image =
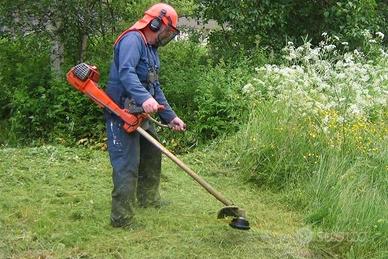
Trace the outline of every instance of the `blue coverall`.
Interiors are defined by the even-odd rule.
[[[109,111],[105,111],[106,127],[108,142],[108,150],[113,171],[113,182],[111,220],[112,226],[124,226],[132,224],[136,199],[140,206],[158,206],[160,202],[159,188],[161,168],[161,152],[137,132],[128,134],[122,129],[123,121]],[[127,98],[140,107],[144,101],[153,96],[158,103],[165,106],[165,110],[158,113],[162,120],[168,123],[172,121],[176,116],[167,101],[157,79],[152,82],[147,81],[147,74],[151,69],[159,71],[160,64],[157,49],[144,42],[143,38],[139,31],[130,31],[114,46],[114,59],[111,65],[109,79],[106,92],[122,109]],[[145,130],[157,139],[154,127],[149,121]]]

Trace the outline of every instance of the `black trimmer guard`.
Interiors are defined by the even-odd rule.
[[[226,206],[221,209],[218,213],[217,218],[220,219],[225,218],[230,216],[233,217],[232,221],[229,225],[233,228],[243,230],[249,230],[250,228],[248,220],[246,220],[245,215],[245,211],[241,209],[236,206]]]
[[[250,229],[249,222],[243,217],[235,217],[237,218],[233,218],[231,223],[229,225],[233,228],[241,230],[248,230]]]

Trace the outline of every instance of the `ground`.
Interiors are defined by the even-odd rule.
[[[145,226],[134,230],[113,229],[109,224],[111,181],[111,171],[107,152],[84,149],[47,146],[38,148],[4,148],[0,150],[0,258],[280,258],[304,258],[315,257],[309,248],[311,231],[303,223],[302,215],[285,207],[274,199],[272,193],[260,190],[240,180],[237,175],[230,173],[207,172],[204,168],[206,164],[196,162],[195,156],[186,156],[182,159],[193,169],[198,171],[212,186],[246,210],[252,229],[248,231],[236,230],[227,226],[231,219],[219,220],[215,218],[222,205],[172,162],[164,157],[161,190],[163,199],[170,200],[171,204],[160,209],[137,209],[137,220]]]

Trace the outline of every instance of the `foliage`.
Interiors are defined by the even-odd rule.
[[[135,0],[127,3],[126,8],[125,17],[126,17],[128,21],[133,22],[142,17],[145,10],[146,10],[154,4],[158,3],[163,2],[172,6],[177,12],[179,17],[184,16],[190,16],[193,14],[195,6],[194,1],[195,0],[168,0],[164,1],[154,0]]]
[[[197,15],[205,20],[212,19],[222,26],[222,29],[211,33],[209,41],[217,58],[222,57],[232,58],[243,49],[247,53],[259,47],[280,50],[284,44],[285,38],[298,44],[306,36],[311,39],[313,44],[318,44],[321,32],[326,31],[341,36],[347,41],[352,42],[352,47],[358,47],[361,32],[365,29],[373,31],[384,31],[387,27],[386,13],[380,10],[388,10],[386,1],[365,0],[361,1],[344,0],[340,1],[251,1],[247,0],[235,1],[219,1],[197,0]]]
[[[183,134],[178,134],[168,131],[164,131],[161,135],[162,141],[175,149],[191,146],[197,142],[197,136],[193,130],[198,127],[197,121],[195,117],[195,113],[198,109],[198,104],[195,100],[196,92],[201,83],[201,78],[205,75],[206,71],[210,68],[207,62],[207,53],[206,49],[189,41],[175,41],[170,43],[168,47],[160,49],[161,67],[161,86],[170,104],[179,117],[183,119],[189,127],[189,131]]]
[[[230,133],[236,131],[244,120],[244,115],[246,115],[248,108],[241,98],[241,87],[249,77],[249,72],[244,63],[240,63],[237,67],[232,67],[222,63],[207,71],[201,81],[195,95],[195,101],[198,105],[198,109],[195,113],[196,125],[195,132],[205,140],[212,139],[221,135]]]
[[[161,84],[164,91],[173,106],[178,113],[191,111],[195,111],[197,108],[194,102],[195,95],[193,94],[196,90],[199,84],[205,70],[209,68],[207,53],[206,49],[196,44],[189,41],[176,41],[171,43],[168,47],[160,49],[161,65],[162,63],[161,72]]]
[[[380,29],[378,25],[378,20],[382,18],[378,16],[377,2],[380,1],[366,0],[360,1],[339,1],[327,9],[324,14],[327,24],[325,29],[330,33],[336,33],[341,37],[352,43],[352,48],[359,46],[363,38],[362,32],[366,29],[373,31],[376,31]],[[386,28],[382,27],[380,28],[384,30]]]
[[[241,98],[241,87],[248,79],[252,72],[248,65],[249,63],[245,58],[236,58],[235,63],[231,64],[220,63],[215,65],[209,62],[207,49],[202,46],[189,41],[177,41],[167,48],[161,49],[161,61],[163,65],[161,72],[161,82],[165,93],[170,103],[179,116],[186,122],[189,128],[188,132],[182,135],[163,133],[163,140],[168,139],[173,139],[170,145],[176,148],[180,148],[190,146],[194,146],[205,143],[221,135],[235,132],[244,119],[244,115],[247,109]]]
[[[27,37],[19,40],[14,40],[3,38],[0,41],[0,61],[2,65],[0,68],[0,86],[1,90],[0,105],[0,113],[2,118],[9,118],[14,115],[28,119],[35,110],[40,108],[41,103],[39,99],[35,99],[42,91],[50,79],[50,72],[47,66],[48,60],[48,49],[46,44],[46,39],[42,38],[38,41],[33,37]],[[21,134],[28,134],[31,124],[25,120],[21,124]],[[19,105],[23,107],[23,113],[19,109]],[[34,99],[33,102],[26,101],[26,99]]]
[[[188,123],[189,131],[180,135],[163,132],[162,142],[177,151],[214,140],[219,144],[205,149],[202,157],[194,159],[206,165],[222,164],[225,168],[210,168],[215,173],[240,172],[233,176],[280,193],[293,209],[302,210],[306,215],[306,221],[318,230],[330,231],[335,237],[334,242],[315,238],[314,243],[331,247],[335,254],[351,257],[383,257],[387,234],[386,195],[387,177],[388,63],[386,30],[388,7],[385,1],[244,1],[214,1],[196,0],[199,14],[206,19],[215,18],[223,28],[210,34],[209,45],[183,41],[174,42],[160,50],[162,62],[162,85],[170,103],[181,117]],[[104,149],[104,122],[101,110],[67,84],[64,77],[55,80],[49,67],[52,39],[59,35],[65,46],[65,62],[62,69],[65,73],[80,57],[81,49],[85,61],[97,65],[101,72],[101,88],[107,81],[108,71],[112,56],[112,44],[117,33],[142,16],[142,12],[155,1],[66,1],[66,12],[63,4],[51,1],[6,1],[0,8],[0,22],[13,30],[14,35],[3,35],[0,39],[0,144],[22,144],[37,145],[45,143],[77,144]],[[57,208],[53,206],[30,232],[25,232],[23,226],[10,233],[27,237],[21,244],[5,232],[0,235],[9,238],[0,242],[0,249],[5,248],[10,253],[9,244],[16,244],[22,256],[29,256],[26,251],[31,246],[47,249],[52,243],[64,250],[67,245],[72,248],[64,253],[69,257],[78,256],[76,246],[95,237],[95,232],[87,232],[102,227],[101,219],[84,229],[86,236],[82,236],[75,230],[67,237],[66,226],[62,226],[64,237],[52,240],[53,233],[43,227]],[[49,168],[47,161],[62,168],[54,171],[54,178],[40,175],[43,169],[36,170],[36,178],[47,180],[53,186],[60,186],[57,181],[71,180],[66,172],[82,171],[69,165],[90,159],[89,151],[75,151],[81,155],[72,158],[74,150],[60,151],[50,148],[24,150],[27,161],[39,156],[37,164]],[[95,217],[92,206],[85,203],[80,208],[69,193],[62,201],[63,192],[36,192],[42,189],[23,171],[25,166],[21,164],[21,170],[7,174],[1,190],[8,187],[5,182],[10,180],[12,186],[34,186],[33,192],[43,194],[52,193],[47,206],[52,205],[51,201],[68,203],[70,212],[66,216],[72,220],[87,220]],[[43,212],[37,208],[17,207],[14,215],[28,223],[36,222],[32,216]],[[167,1],[185,13],[191,13],[193,9],[192,0],[182,1]],[[284,57],[269,62],[266,52],[271,49],[276,57],[281,47]],[[13,204],[25,204],[17,200],[1,206],[14,214]],[[88,35],[89,47],[82,51],[82,34]],[[8,165],[7,170],[17,163],[7,158],[0,165]],[[5,149],[3,156],[13,152],[15,158],[20,158],[17,150]],[[26,196],[14,195],[12,187],[7,198],[19,197],[32,201]],[[62,159],[68,162],[64,176],[61,163]],[[365,236],[362,241],[351,238],[353,234]],[[36,18],[39,22],[30,24],[29,15]],[[12,221],[7,215],[0,223]],[[56,33],[49,27],[56,25]],[[36,201],[46,199],[40,195]],[[283,49],[286,38],[290,40]],[[101,244],[93,239],[92,244]]]
[[[34,34],[41,35],[49,38],[54,42],[59,38],[61,43],[65,48],[66,57],[74,63],[82,59],[83,43],[84,37],[92,37],[96,35],[105,35],[111,33],[116,29],[118,22],[123,15],[123,11],[125,5],[124,1],[34,1],[34,2],[22,0],[16,1],[6,1],[4,5],[0,8],[0,13],[3,14],[1,23],[7,27],[12,29],[7,31],[11,34],[16,35]]]
[[[253,80],[253,84],[248,84],[244,87],[244,91],[251,96],[267,99],[275,98],[278,103],[286,103],[289,109],[296,109],[301,116],[319,115],[331,113],[337,114],[339,123],[349,123],[360,118],[374,121],[382,118],[387,102],[387,77],[388,69],[386,65],[388,56],[382,48],[379,52],[382,60],[377,65],[366,61],[367,57],[361,52],[357,50],[346,53],[342,56],[337,56],[336,45],[329,44],[330,37],[326,37],[325,41],[320,42],[320,47],[312,48],[310,42],[296,48],[291,41],[284,50],[290,65],[266,65],[257,70],[257,77]],[[328,118],[324,116],[321,128],[325,129]],[[259,89],[256,93],[255,88]]]
[[[243,50],[247,51],[251,51],[259,46],[268,45],[269,41],[281,41],[276,43],[279,44],[283,41],[284,34],[282,30],[285,24],[284,15],[289,6],[268,1],[264,1],[259,4],[255,1],[214,1],[200,0],[196,2],[198,6],[197,15],[205,20],[212,19],[216,21],[222,28],[222,30],[211,32],[209,38],[209,42],[213,48],[214,54],[216,58],[225,57],[229,59],[238,54]]]
[[[383,257],[387,234],[386,207],[387,196],[385,191],[388,181],[386,174],[388,114],[387,109],[388,90],[387,79],[388,60],[385,50],[381,49],[379,58],[372,60],[360,50],[342,54],[335,52],[336,46],[324,40],[319,47],[314,47],[309,43],[296,47],[290,42],[285,49],[285,59],[289,61],[289,65],[266,65],[257,69],[257,75],[242,88],[250,105],[254,107],[248,121],[234,137],[226,141],[216,152],[223,154],[227,153],[232,167],[239,171],[249,180],[258,185],[276,190],[282,189],[291,206],[306,211],[306,220],[313,225],[336,233],[339,238],[329,245],[338,253],[355,257]],[[362,241],[354,236],[363,236]]]
[[[10,141],[15,139],[21,143],[35,144],[52,142],[71,145],[80,141],[84,144],[99,146],[104,140],[104,124],[101,111],[85,97],[71,88],[63,77],[59,80],[52,78],[47,64],[49,48],[41,42],[37,41],[35,35],[31,35],[22,39],[13,41],[4,38],[2,48],[2,56],[5,65],[1,69],[2,76],[1,80],[5,94],[1,99],[3,106],[2,112],[9,123],[9,128],[13,135],[11,139],[2,139],[2,143],[12,144]],[[177,151],[206,142],[220,135],[235,131],[241,123],[241,111],[245,109],[241,101],[241,86],[248,80],[249,69],[243,59],[234,67],[221,64],[215,66],[209,62],[207,50],[202,46],[189,41],[176,41],[167,47],[160,50],[162,67],[161,76],[161,84],[170,103],[179,116],[188,124],[189,130],[186,134],[177,134],[166,130],[161,134],[163,143]],[[111,47],[112,38],[98,38],[93,40],[94,44],[90,46],[85,55],[89,63],[98,65],[101,74],[100,85],[103,89],[107,81],[112,52]],[[18,70],[13,69],[14,64],[5,62],[14,56]],[[65,68],[69,69],[73,64],[66,61]],[[26,60],[30,60],[31,64],[25,66]]]
[[[65,143],[75,143],[75,141],[88,135],[93,136],[98,139],[101,134],[101,114],[96,107],[92,106],[87,99],[70,88],[64,78],[59,81],[51,78],[48,57],[49,48],[44,39],[31,35],[17,40],[3,39],[0,45],[2,52],[3,65],[0,69],[3,98],[1,103],[3,118],[8,119],[9,135],[20,143],[37,144],[43,142],[53,141]],[[9,143],[11,139],[6,140],[2,139],[5,143]],[[13,63],[7,62],[13,59]],[[96,129],[90,132],[91,128]]]
[[[142,17],[145,10],[155,3],[160,2],[155,0],[141,1],[99,1],[95,0],[91,1],[87,0],[55,1],[33,1],[18,0],[16,1],[5,1],[0,8],[0,23],[4,28],[6,34],[22,36],[28,34],[35,34],[47,37],[52,41],[47,43],[53,47],[58,43],[64,47],[64,54],[67,60],[74,64],[75,63],[84,60],[84,51],[90,46],[94,45],[96,40],[100,38],[106,39],[115,35]],[[192,0],[184,1],[167,1],[176,7],[177,11],[191,15],[193,7]]]

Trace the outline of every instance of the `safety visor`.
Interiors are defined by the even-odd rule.
[[[180,31],[176,28],[170,24],[169,24],[166,26],[159,32],[158,37],[158,44],[157,42],[158,47],[167,45],[168,43],[178,35],[180,34]]]

